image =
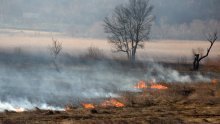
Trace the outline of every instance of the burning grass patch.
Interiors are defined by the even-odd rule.
[[[4,122],[10,122],[15,123],[20,121],[26,123],[30,124],[35,123],[47,124],[60,123],[64,124],[79,123],[84,123],[89,124],[96,123],[111,124],[132,123],[155,124],[177,124],[200,123],[215,123],[220,122],[219,116],[220,99],[220,95],[218,95],[219,89],[217,84],[213,85],[212,83],[178,83],[180,84],[174,83],[170,84],[162,83],[159,84],[168,88],[164,90],[157,90],[150,88],[141,89],[140,92],[127,92],[121,93],[121,97],[114,99],[112,98],[103,100],[99,103],[83,103],[86,104],[93,104],[94,108],[89,109],[80,107],[75,107],[70,104],[67,108],[72,111],[62,111],[58,112],[46,110],[36,110],[27,112],[19,113],[4,113],[0,114],[0,118],[4,118]]]

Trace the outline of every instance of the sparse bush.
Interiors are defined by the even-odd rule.
[[[62,49],[62,43],[57,40],[54,40],[52,37],[53,44],[52,42],[52,46],[50,46],[50,51],[53,58],[53,63],[56,69],[56,71],[58,71],[59,73],[60,70],[57,63],[57,58],[60,53]]]
[[[86,58],[93,59],[103,59],[104,57],[103,50],[100,49],[96,47],[90,46],[92,47],[89,47],[85,56]]]
[[[50,51],[53,58],[56,59],[60,53],[62,49],[62,43],[57,40],[54,40],[52,37],[52,41],[53,41],[51,48],[50,46]]]

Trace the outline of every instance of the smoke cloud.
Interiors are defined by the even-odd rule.
[[[62,59],[59,63],[60,72],[57,72],[50,59],[43,59],[48,57],[46,56],[40,56],[24,55],[18,58],[10,54],[5,56],[13,60],[10,61],[1,54],[1,58],[3,58],[0,64],[0,88],[1,86],[0,95],[0,111],[6,110],[14,110],[17,108],[33,109],[34,107],[38,107],[42,109],[62,110],[65,105],[70,104],[80,105],[81,101],[90,101],[96,99],[114,97],[118,97],[120,91],[132,91],[134,86],[138,81],[143,80],[149,81],[154,80],[157,82],[183,82],[209,81],[211,80],[200,75],[190,76],[186,74],[183,75],[174,70],[167,68],[155,63],[146,63],[147,70],[143,71],[143,69],[137,68],[129,68],[118,63],[106,61],[84,62],[80,59],[70,64],[65,63],[69,58],[62,57]]]
[[[202,76],[200,73],[191,74],[181,74],[177,71],[170,68],[166,68],[163,66],[159,64],[152,63],[148,65],[148,69],[145,75],[145,78],[149,80],[149,79],[152,80],[156,82],[161,82],[174,83],[178,83],[195,82],[209,82],[211,81],[210,78]]]

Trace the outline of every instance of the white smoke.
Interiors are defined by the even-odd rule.
[[[0,102],[0,112],[2,112],[6,110],[11,111],[15,111],[19,110],[23,111],[34,110],[35,108],[36,107],[37,107],[42,110],[51,110],[64,111],[64,109],[60,107],[56,107],[52,106],[49,105],[44,103],[38,104],[34,103],[36,104],[30,103],[30,102],[26,100],[21,100],[23,101],[16,101],[4,102]]]
[[[152,63],[148,65],[147,69],[148,69],[145,75],[146,79],[151,80],[155,80],[157,82],[161,82],[174,83],[178,83],[195,82],[209,82],[211,81],[209,77],[205,77],[203,76],[199,73],[183,74],[181,74],[177,71],[170,68],[166,68],[160,64]]]
[[[134,84],[141,80],[156,80],[156,82],[179,82],[210,81],[210,79],[199,74],[193,75],[181,74],[176,71],[162,66],[158,64],[153,63],[147,65],[147,69],[144,73],[143,69],[138,68],[136,69],[131,69],[121,65],[117,63],[100,62],[100,63],[87,64],[75,63],[79,65],[71,65],[59,64],[60,68],[60,72],[58,72],[54,69],[53,65],[47,64],[34,64],[26,66],[18,66],[15,64],[0,64],[0,88],[1,86],[0,95],[0,111],[9,110],[15,111],[18,108],[23,108],[26,110],[30,110],[36,107],[43,109],[59,110],[63,110],[64,106],[68,104],[75,104],[79,105],[80,101],[91,100],[101,98],[118,97],[121,90],[122,91],[129,90],[130,92],[133,88]]]
[[[56,72],[53,67],[45,66],[23,68],[9,67],[5,66],[1,66],[0,75],[0,87],[2,88],[0,91],[0,110],[2,111],[6,109],[10,110],[14,110],[19,107],[27,109],[31,109],[37,107],[44,109],[59,109],[63,107],[68,104],[78,104],[82,101],[87,100],[101,98],[118,97],[117,92],[124,87],[129,87],[136,79],[130,75],[125,73],[125,74],[120,70],[111,69],[104,64],[97,64],[86,67],[83,64],[83,67],[71,66],[65,67],[67,66],[61,66],[61,72]]]

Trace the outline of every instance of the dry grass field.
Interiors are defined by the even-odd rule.
[[[220,43],[217,42],[211,52],[209,59],[203,62],[200,72],[204,77],[208,75],[211,81],[203,82],[187,82],[183,83],[171,82],[148,82],[144,80],[139,82],[133,86],[134,91],[119,91],[119,97],[113,98],[99,98],[91,101],[95,101],[88,103],[81,103],[77,106],[72,104],[64,106],[65,111],[43,110],[37,107],[33,110],[15,110],[17,111],[6,110],[0,113],[0,124],[128,124],[216,124],[220,124],[220,66],[219,61],[220,49]],[[45,89],[49,91],[51,86],[57,86],[54,84],[50,84],[49,79],[56,82],[60,87],[69,89],[67,92],[58,88],[47,94],[51,98],[55,98],[58,92],[55,91],[59,89],[59,93],[71,93],[72,85],[80,86],[75,79],[79,82],[84,79],[91,82],[86,82],[88,86],[83,88],[85,91],[92,87],[93,82],[100,85],[104,81],[111,84],[124,83],[120,82],[111,83],[114,78],[117,81],[128,81],[132,75],[141,80],[142,80],[148,71],[147,63],[138,60],[136,68],[123,61],[118,61],[118,57],[124,58],[119,54],[111,53],[111,48],[106,40],[72,38],[63,36],[60,33],[55,35],[47,32],[15,31],[7,30],[5,34],[0,34],[0,49],[2,61],[1,66],[7,71],[1,71],[3,75],[0,80],[9,82],[14,87],[9,87],[2,85],[7,88],[16,88],[13,81],[20,81],[13,76],[18,73],[20,78],[21,84],[30,86],[29,92],[33,90],[32,96],[38,89],[34,91],[33,86],[40,84],[47,87],[39,90],[45,91]],[[153,74],[163,76],[164,71],[180,78],[182,74],[186,74],[190,77],[197,73],[191,70],[192,49],[200,47],[205,49],[209,46],[209,42],[203,41],[175,41],[171,40],[155,41],[146,42],[145,49],[138,51],[138,59],[141,60],[153,59],[157,61],[166,61],[159,64],[164,66],[158,66],[152,69]],[[64,73],[55,71],[49,59],[42,60],[44,54],[50,53],[48,49],[52,42],[52,36],[63,44],[62,56],[66,53],[72,54],[69,56],[65,56],[59,61]],[[91,46],[100,50],[102,56],[112,58],[104,60],[96,60],[90,59],[91,55],[86,53]],[[33,53],[39,55],[37,59],[30,55],[22,55],[21,52],[28,53]],[[39,77],[45,80],[36,79],[35,82],[28,82],[34,77],[37,73]],[[27,92],[22,92],[16,89],[15,91],[24,95]],[[19,47],[21,54],[14,54],[18,51]],[[93,65],[92,70],[86,68]],[[93,78],[93,74],[101,77]],[[81,56],[81,58],[75,58],[75,56]],[[30,76],[28,70],[32,70]],[[83,78],[79,77],[86,73]],[[23,89],[22,85],[17,88]],[[61,84],[70,84],[65,86]],[[15,96],[23,97],[16,94]],[[38,81],[46,81],[39,83]],[[157,72],[158,67],[160,72]],[[13,90],[11,94],[13,97]],[[80,59],[77,61],[74,59]],[[129,79],[123,79],[124,77]],[[59,80],[56,79],[58,76]]]
[[[122,97],[117,99],[120,103],[124,104],[124,107],[101,107],[95,104],[95,108],[88,109],[81,107],[69,107],[69,109],[65,111],[61,111],[41,110],[36,108],[36,110],[18,113],[10,111],[6,111],[0,114],[0,119],[2,124],[78,124],[121,124],[133,123],[142,124],[210,124],[208,123],[217,124],[220,122],[220,85],[219,81],[215,80],[211,83],[179,84],[171,84],[161,83],[161,85],[165,86],[169,89],[152,89],[146,88],[137,93],[131,92],[122,93]]]

